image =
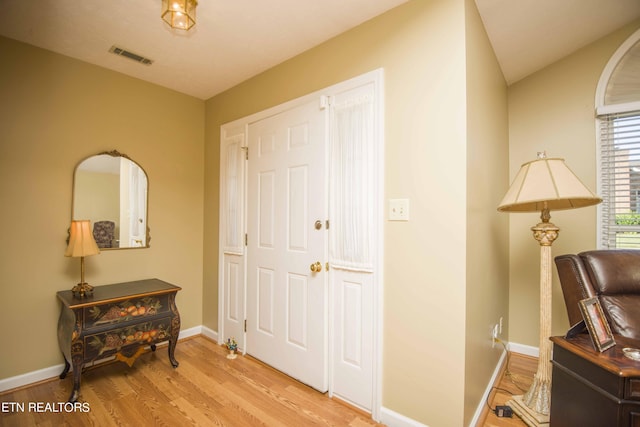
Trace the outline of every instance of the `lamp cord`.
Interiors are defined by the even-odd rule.
[[[518,384],[519,379],[520,375],[514,374],[509,370],[511,353],[507,348],[505,343],[501,340],[497,338],[494,338],[495,342],[497,342],[501,344],[506,352],[507,356],[506,367],[504,377],[508,378],[520,391],[525,392],[527,391],[527,388]],[[495,412],[496,408],[492,408],[489,402],[489,398],[494,390],[504,392],[512,396],[515,394],[510,391],[502,388],[496,387],[492,387],[491,392],[487,395],[486,402],[487,407],[493,412]]]

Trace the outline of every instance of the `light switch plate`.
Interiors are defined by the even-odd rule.
[[[389,199],[389,221],[409,221],[409,199]]]

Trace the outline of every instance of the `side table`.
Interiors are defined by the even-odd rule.
[[[550,420],[551,426],[574,427],[592,427],[613,426],[640,427],[640,361],[635,361],[624,356],[622,349],[626,347],[640,348],[640,342],[619,336],[614,336],[617,345],[601,353],[594,349],[588,334],[581,334],[572,338],[552,337],[553,346],[553,369]]]
[[[178,366],[174,353],[180,329],[180,317],[175,301],[175,295],[182,288],[157,279],[142,280],[94,287],[93,295],[82,298],[76,298],[70,290],[57,292],[57,296],[62,304],[58,325],[58,341],[65,360],[65,367],[59,378],[65,378],[71,366],[73,367],[73,388],[68,402],[75,402],[79,396],[81,375],[84,365],[113,356],[131,366],[148,345],[154,352],[157,343],[168,341],[168,352],[170,363],[174,368]]]

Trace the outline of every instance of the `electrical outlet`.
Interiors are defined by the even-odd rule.
[[[492,349],[493,348],[494,348],[498,338],[499,332],[499,324],[495,324],[492,329],[491,332]]]
[[[409,199],[389,199],[389,221],[409,221]]]

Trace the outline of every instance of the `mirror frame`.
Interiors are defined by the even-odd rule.
[[[144,174],[147,181],[147,187],[145,205],[146,206],[145,213],[145,222],[146,226],[145,235],[145,245],[141,246],[133,246],[110,248],[100,248],[100,251],[122,250],[135,249],[143,249],[150,248],[150,243],[151,239],[150,228],[148,224],[149,214],[149,178],[147,173],[141,165],[127,155],[116,150],[109,151],[105,151],[94,154],[84,158],[77,163],[73,171],[72,192],[71,221],[75,220],[74,214],[76,199],[76,177],[79,166],[84,162],[90,158],[102,155],[108,155],[112,157],[124,158],[130,161],[140,168]],[[69,239],[67,236],[67,245]]]

